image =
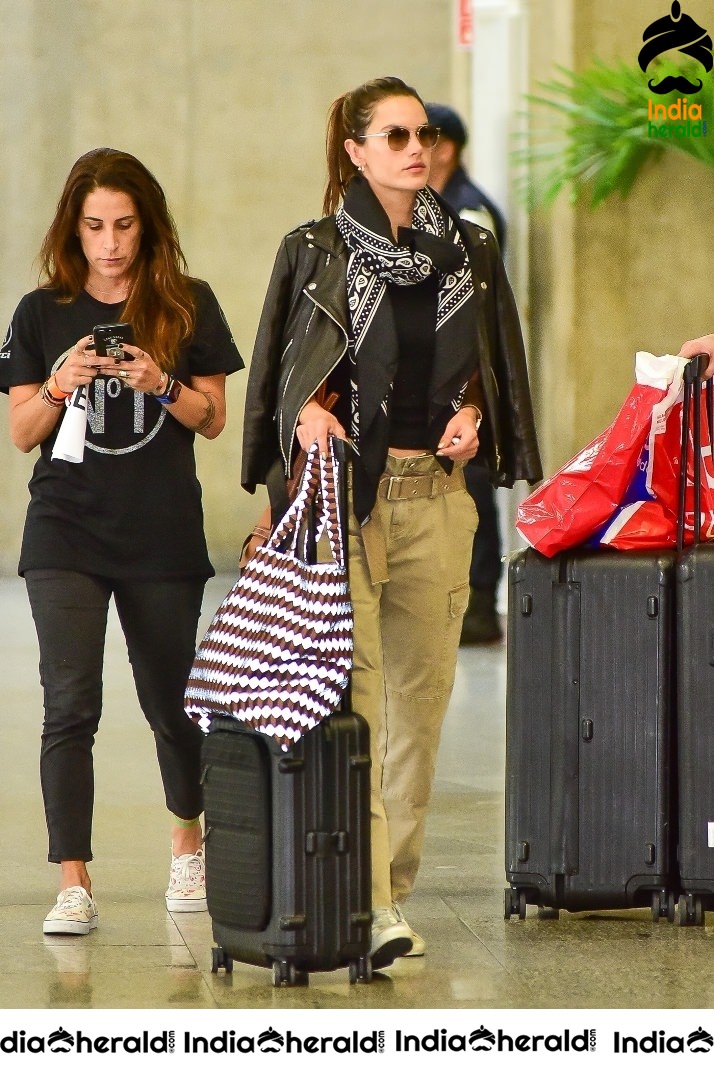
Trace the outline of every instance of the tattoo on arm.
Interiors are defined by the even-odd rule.
[[[208,428],[214,421],[216,413],[216,406],[213,398],[209,393],[200,392],[206,400],[206,411],[203,418],[196,427],[196,431],[200,433]]]

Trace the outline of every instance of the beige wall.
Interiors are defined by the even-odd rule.
[[[644,172],[626,201],[616,195],[593,211],[583,202],[574,211],[562,195],[550,213],[538,212],[530,221],[531,353],[538,398],[539,425],[546,470],[549,474],[609,423],[633,382],[634,354],[640,349],[658,353],[677,352],[682,341],[714,329],[709,262],[714,233],[714,171],[671,151]],[[590,65],[595,58],[636,62],[644,30],[651,21],[668,13],[669,4],[651,0],[534,0],[530,5],[530,71],[532,91],[537,92],[537,82],[555,77],[554,63],[577,69]],[[712,5],[705,0],[689,0],[684,10],[712,32]],[[710,137],[714,137],[714,116],[710,117]]]
[[[287,229],[319,214],[324,179],[323,150],[325,113],[335,95],[369,77],[394,72],[416,85],[426,98],[452,100],[463,107],[468,58],[453,49],[452,0],[295,0],[274,6],[243,0],[0,0],[0,185],[3,209],[0,219],[0,322],[7,322],[19,297],[36,283],[34,259],[68,169],[81,152],[105,143],[136,153],[157,174],[172,204],[192,273],[207,278],[220,298],[245,358],[248,362],[261,302],[279,238]],[[672,153],[646,172],[626,202],[615,197],[592,212],[584,203],[574,210],[563,195],[550,212],[537,212],[529,221],[529,290],[519,294],[529,339],[532,375],[546,472],[551,472],[610,421],[632,382],[635,350],[676,351],[682,340],[714,328],[708,271],[714,213],[714,172]],[[618,56],[635,62],[645,26],[669,7],[654,0],[533,0],[528,4],[530,84],[555,76],[554,64],[579,67]],[[197,443],[210,547],[217,568],[233,570],[237,546],[261,504],[238,488],[245,372],[229,380],[229,426],[218,441]],[[0,398],[0,571],[15,571],[32,459],[11,448],[7,435],[7,405]],[[712,11],[708,0],[689,0],[686,10],[705,27]]]
[[[69,168],[79,155],[97,145],[111,145],[135,153],[152,169],[168,194],[192,273],[208,280],[216,291],[248,364],[264,290],[281,235],[302,221],[319,216],[324,182],[324,127],[328,106],[338,94],[371,77],[395,73],[416,85],[424,97],[448,99],[452,83],[452,0],[296,0],[275,4],[237,0],[0,0],[0,165],[1,215],[0,334],[21,295],[36,284],[35,258]],[[229,425],[218,441],[197,443],[210,549],[216,568],[233,570],[238,546],[260,505],[239,488],[241,420],[246,373],[229,379]],[[33,457],[22,455],[8,443],[6,401],[0,401],[0,571],[15,572]]]

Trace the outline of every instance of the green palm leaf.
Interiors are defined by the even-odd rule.
[[[650,66],[646,75],[636,66],[629,66],[621,61],[610,67],[597,59],[590,68],[578,73],[562,67],[555,68],[562,77],[538,84],[542,92],[525,97],[530,106],[526,114],[529,130],[520,138],[527,138],[527,144],[514,148],[511,157],[516,172],[516,190],[531,207],[552,202],[563,189],[568,189],[571,202],[587,195],[593,207],[615,193],[626,199],[643,168],[667,151],[684,153],[714,168],[714,86],[711,78],[705,77],[701,92],[688,98],[689,103],[701,105],[703,118],[713,125],[706,136],[649,137],[648,107],[651,101],[669,106],[682,94],[675,92],[657,97],[648,88],[648,79],[655,77],[659,80],[667,74],[684,74],[695,80],[703,73],[700,65],[690,61],[678,63],[665,58]]]

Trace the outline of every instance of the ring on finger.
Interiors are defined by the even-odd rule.
[[[128,377],[128,371],[124,369],[120,369],[118,375],[125,381]]]

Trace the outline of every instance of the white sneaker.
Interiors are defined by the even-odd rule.
[[[195,854],[187,854],[177,857],[172,857],[169,884],[165,895],[168,912],[194,912],[207,910],[204,851],[201,847]]]
[[[394,959],[409,954],[412,944],[411,932],[409,926],[398,918],[395,912],[390,908],[378,908],[372,911],[371,945],[370,952],[373,969],[380,969],[388,966],[393,963]]]
[[[403,954],[408,957],[413,957],[424,956],[426,949],[426,941],[412,929],[406,920],[399,904],[393,901],[392,908],[399,921],[404,923],[409,929],[412,941],[412,947],[410,951]]]
[[[98,913],[96,905],[92,898],[82,886],[73,886],[60,891],[55,905],[47,915],[43,923],[43,934],[58,933],[85,935],[98,926]]]

